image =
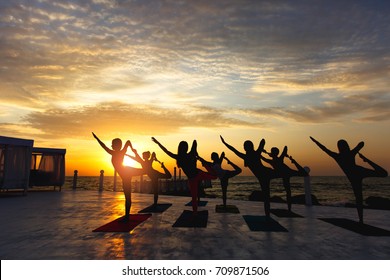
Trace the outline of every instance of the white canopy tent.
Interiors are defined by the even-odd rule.
[[[30,140],[10,137],[0,136],[0,190],[21,189],[26,192],[28,187],[39,186],[47,186],[60,187],[60,190],[65,181],[65,159],[66,149],[41,148],[33,147],[34,140]]]
[[[65,181],[65,157],[66,149],[40,148],[34,147],[32,150],[30,178],[30,187],[35,186],[53,186],[54,188],[57,186],[61,188]]]
[[[22,189],[26,191],[29,185],[29,181],[31,160],[31,155],[34,141],[32,140],[0,136],[0,189]]]

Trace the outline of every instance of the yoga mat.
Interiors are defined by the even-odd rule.
[[[208,202],[209,201],[199,201],[198,204],[198,206],[206,206]],[[184,205],[187,206],[192,206],[192,201],[191,201],[186,204]]]
[[[291,211],[289,211],[285,209],[271,209],[270,212],[278,217],[298,218],[302,218],[304,217]]]
[[[207,210],[199,211],[198,212],[197,216],[193,216],[193,212],[188,210],[184,210],[180,216],[173,225],[172,227],[207,227],[208,217],[208,212]]]
[[[93,232],[129,232],[135,228],[137,226],[148,219],[148,218],[152,216],[151,214],[130,214],[130,216],[129,221],[125,222],[122,221],[124,217],[121,217],[93,230]]]
[[[364,223],[362,224],[356,221],[340,218],[320,218],[318,219],[331,224],[354,232],[362,235],[369,236],[390,236],[390,231],[376,227],[365,224]]]
[[[216,207],[215,211],[218,213],[236,213],[234,214],[240,213],[239,209],[234,205],[226,205],[226,207],[225,207],[222,205],[216,205]]]
[[[266,216],[262,216],[244,215],[243,217],[251,231],[255,231],[276,232],[288,232],[288,230],[281,225],[276,221],[271,218],[267,218]]]
[[[169,203],[165,204],[159,204],[155,205],[153,204],[139,211],[138,213],[161,213],[165,211],[170,207],[173,205]]]

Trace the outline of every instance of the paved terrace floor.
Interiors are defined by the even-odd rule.
[[[251,231],[244,220],[243,215],[264,215],[262,202],[245,201],[227,201],[239,208],[240,214],[224,213],[216,213],[215,206],[221,203],[221,199],[206,199],[208,204],[200,209],[209,211],[207,228],[177,228],[172,226],[184,209],[192,209],[185,205],[190,199],[186,197],[160,196],[159,203],[173,203],[171,207],[163,213],[153,213],[152,217],[138,226],[130,233],[113,233],[91,232],[96,228],[121,216],[124,208],[124,198],[121,192],[64,191],[60,192],[29,192],[26,196],[18,195],[0,197],[0,259],[21,259],[25,260],[40,259],[82,260],[127,259],[162,259],[166,260],[179,259],[270,259],[285,260],[298,259],[302,260],[375,259],[390,259],[390,236],[366,236],[326,223],[318,218],[345,218],[357,221],[356,209],[334,207],[293,205],[293,211],[304,218],[282,218],[272,215],[273,219],[279,222],[289,232],[273,232]],[[365,210],[365,223],[377,227],[390,231],[390,211],[372,210]],[[133,194],[133,205],[131,213],[135,213],[151,204],[153,199],[151,195],[143,194]],[[287,208],[284,204],[272,203],[271,208]]]

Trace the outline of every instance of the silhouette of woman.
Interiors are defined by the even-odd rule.
[[[357,210],[359,218],[359,222],[363,224],[363,199],[362,182],[364,178],[371,177],[387,177],[388,175],[387,171],[378,165],[368,159],[359,152],[364,146],[364,142],[360,142],[355,148],[351,150],[346,140],[340,139],[337,144],[339,152],[334,152],[330,150],[323,145],[311,136],[310,139],[326,153],[330,156],[336,161],[347,177],[351,184],[355,197]],[[368,163],[373,169],[368,169],[364,167],[360,166],[356,164],[355,159],[357,153],[363,161]]]
[[[264,150],[265,141],[263,138],[260,142],[257,150],[254,150],[254,146],[252,142],[248,140],[244,142],[244,149],[246,152],[245,154],[240,152],[232,146],[225,142],[224,137],[220,136],[221,140],[226,146],[228,148],[236,154],[236,155],[244,160],[244,166],[249,168],[254,175],[258,179],[264,198],[264,208],[266,216],[270,217],[270,180],[277,177],[273,169],[264,166],[261,161],[261,154]]]
[[[111,161],[113,166],[118,173],[122,180],[123,185],[123,189],[125,197],[125,215],[122,221],[127,223],[129,220],[131,205],[132,201],[131,200],[131,184],[132,176],[138,176],[144,174],[144,170],[123,165],[123,160],[126,153],[128,147],[131,147],[131,141],[127,140],[122,150],[122,143],[121,139],[117,138],[112,140],[112,150],[107,147],[92,131],[93,136],[98,142],[104,150],[112,156]]]
[[[207,180],[216,179],[216,176],[201,170],[196,167],[197,159],[197,144],[196,140],[194,140],[190,151],[188,153],[188,143],[185,141],[181,141],[178,146],[178,152],[179,153],[175,154],[166,149],[159,141],[152,136],[152,141],[156,143],[165,153],[176,160],[178,168],[181,168],[187,177],[190,190],[192,198],[192,202],[193,214],[195,215],[197,214],[198,200],[197,202],[198,192],[198,187],[202,180]]]
[[[227,158],[226,159],[225,154],[223,151],[220,157],[218,153],[214,152],[211,154],[211,158],[213,162],[209,162],[198,156],[198,158],[202,163],[203,166],[207,169],[209,173],[217,175],[220,180],[222,191],[223,206],[226,208],[227,192],[228,183],[229,179],[241,173],[242,169],[233,163]],[[224,158],[230,166],[231,165],[234,169],[234,170],[223,170],[221,166]]]
[[[286,192],[286,198],[288,207],[288,211],[291,211],[291,191],[290,178],[296,176],[308,176],[308,174],[292,157],[287,154],[287,146],[285,146],[281,155],[279,157],[279,150],[277,147],[273,147],[270,153],[266,152],[271,158],[271,159],[266,158],[262,156],[261,157],[264,161],[270,164],[273,168],[276,174],[276,176],[282,178],[284,187]],[[297,170],[293,170],[284,163],[284,157],[288,157],[291,161],[297,168]]]
[[[148,176],[150,178],[153,191],[154,195],[154,207],[157,207],[159,189],[158,188],[159,185],[158,180],[161,179],[170,179],[172,176],[168,169],[163,165],[165,164],[157,160],[155,152],[154,151],[151,155],[150,151],[143,152],[142,155],[142,159],[138,154],[136,149],[132,148],[132,150],[135,156],[134,157],[129,155],[126,155],[141,164],[144,171]],[[153,162],[156,161],[160,163],[164,171],[164,173],[162,173],[154,169],[153,168]]]

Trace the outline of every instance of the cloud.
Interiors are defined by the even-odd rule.
[[[282,107],[264,108],[259,109],[245,110],[245,113],[264,118],[275,118],[280,120],[297,122],[302,123],[321,123],[332,122],[347,123],[351,121],[360,122],[381,122],[390,120],[390,114],[388,109],[390,105],[390,96],[387,94],[378,94],[377,99],[372,99],[371,95],[353,95],[333,101],[326,101],[321,104],[317,105],[298,106],[286,108]]]
[[[116,133],[121,134],[126,133],[146,135],[157,134],[168,134],[180,131],[180,129],[190,127],[194,128],[198,127],[207,128],[222,128],[236,126],[251,126],[256,124],[225,116],[222,111],[207,107],[190,107],[183,109],[168,109],[155,106],[145,105],[143,106],[114,102],[92,106],[88,106],[71,109],[49,109],[43,112],[35,112],[30,114],[24,118],[24,125],[31,129],[40,130],[44,137],[51,138],[83,138],[92,131],[107,131],[107,133]]]
[[[0,12],[1,35],[0,46],[0,101],[10,107],[27,109],[23,122],[19,120],[20,115],[15,116],[14,124],[26,122],[33,127],[45,127],[45,133],[51,137],[66,133],[77,136],[90,127],[103,126],[108,129],[115,123],[120,131],[131,130],[147,133],[151,128],[163,132],[176,131],[189,124],[195,127],[241,125],[250,127],[265,117],[284,121],[311,122],[339,121],[349,118],[358,121],[377,121],[389,119],[382,105],[388,105],[390,43],[386,35],[390,30],[389,4],[368,4],[363,1],[342,2],[315,1],[307,5],[307,1],[223,1],[223,5],[218,1],[103,1],[41,1],[2,1]],[[235,114],[227,113],[226,108],[236,108]],[[363,105],[358,102],[358,97],[367,98]],[[253,122],[248,113],[258,117]],[[139,122],[128,122],[140,116]],[[114,116],[116,121],[107,121]]]
[[[264,128],[269,127],[270,119],[278,119],[285,122],[310,123],[345,122],[353,121],[358,122],[380,122],[390,120],[390,115],[388,111],[390,100],[388,96],[379,94],[377,99],[372,99],[370,95],[353,95],[334,101],[325,101],[319,105],[304,105],[300,106],[259,108],[250,109],[228,108],[218,109],[208,106],[196,106],[188,104],[186,108],[165,108],[161,106],[149,104],[144,105],[115,102],[100,104],[93,106],[87,106],[64,109],[57,108],[28,114],[23,120],[24,126],[35,131],[40,131],[41,135],[47,138],[81,138],[88,137],[90,131],[105,131],[116,134],[137,134],[142,135],[179,133],[182,128],[218,128],[223,129],[231,127]],[[2,128],[13,127],[9,124],[2,124]]]

